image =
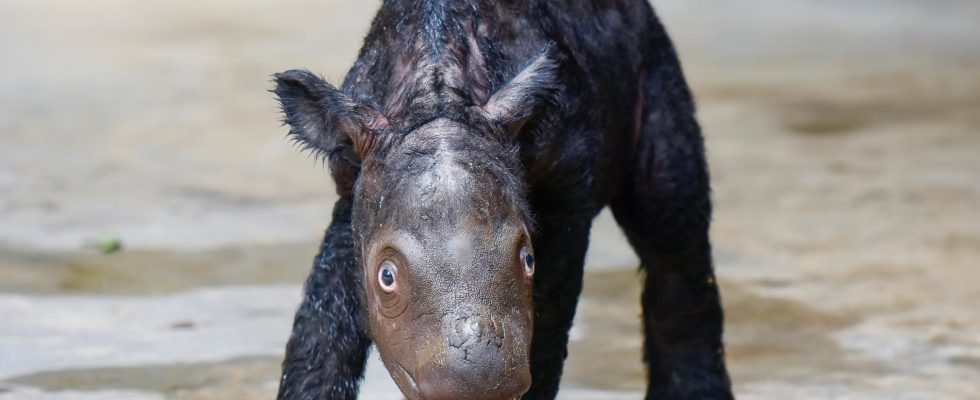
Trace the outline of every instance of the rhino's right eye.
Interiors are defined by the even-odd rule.
[[[524,267],[525,272],[528,276],[532,276],[534,274],[535,264],[535,260],[530,248],[526,244],[521,248],[519,256]]]
[[[389,260],[385,260],[380,266],[378,272],[378,283],[382,290],[387,293],[391,293],[395,291],[397,287],[397,268],[393,262]]]

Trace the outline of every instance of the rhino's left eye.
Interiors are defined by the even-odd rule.
[[[533,275],[535,266],[535,259],[528,245],[524,245],[521,249],[520,254],[520,258],[524,267],[525,273],[529,276]]]
[[[379,266],[378,277],[378,282],[381,289],[387,293],[393,293],[397,286],[396,278],[397,276],[397,269],[394,263],[390,260],[386,260]]]

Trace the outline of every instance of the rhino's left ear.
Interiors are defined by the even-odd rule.
[[[483,114],[493,123],[499,124],[513,134],[518,134],[522,126],[541,103],[554,101],[554,97],[559,89],[558,71],[563,58],[554,43],[550,43],[545,49],[520,72],[505,85],[493,94],[482,108]]]
[[[279,99],[284,115],[284,122],[290,126],[290,134],[309,147],[325,153],[329,155],[344,145],[348,138],[353,145],[353,151],[361,160],[374,145],[377,132],[387,126],[387,119],[374,109],[358,103],[350,97],[311,72],[303,70],[291,70],[274,75],[275,87],[273,91]]]

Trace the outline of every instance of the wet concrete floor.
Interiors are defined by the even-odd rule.
[[[80,3],[64,0],[12,0],[0,4],[0,46],[7,60],[0,68],[0,400],[125,399],[273,399],[281,354],[319,236],[328,221],[333,189],[322,167],[289,147],[268,90],[269,73],[306,66],[337,82],[351,63],[376,4],[356,1],[167,1]],[[726,317],[727,361],[739,399],[980,399],[980,98],[980,3],[968,0],[836,1],[794,0],[699,2],[653,1],[678,46],[699,105],[711,164],[716,213],[712,234]],[[602,214],[593,229],[586,280],[559,399],[642,399],[637,262],[609,215]],[[374,354],[363,387],[363,399],[401,398]],[[123,250],[103,255],[85,245],[106,235],[121,237]]]

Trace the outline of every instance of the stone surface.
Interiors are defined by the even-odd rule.
[[[0,63],[0,358],[0,400],[125,399],[273,399],[281,354],[303,281],[335,196],[321,165],[289,148],[269,89],[269,74],[294,67],[307,67],[338,83],[353,59],[377,3],[354,1],[185,0],[82,3],[65,0],[11,0],[0,3],[0,46],[7,62]],[[712,169],[716,214],[712,232],[727,321],[727,356],[737,395],[743,399],[980,399],[980,197],[980,3],[969,0],[898,0],[825,1],[809,0],[707,1],[659,0],[654,3],[677,44],[699,104]],[[560,399],[634,399],[642,397],[637,262],[607,212],[594,225],[586,282]],[[401,398],[374,354],[363,387],[363,399]],[[104,256],[87,245],[110,234],[122,238],[122,251]]]

